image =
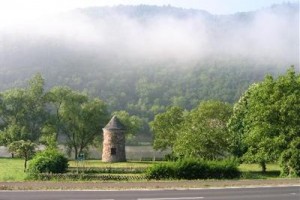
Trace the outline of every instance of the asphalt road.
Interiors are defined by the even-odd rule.
[[[121,191],[0,191],[0,200],[196,200],[200,199],[209,200],[270,200],[300,200],[300,186],[290,186],[288,187],[274,187],[252,188],[207,189],[176,190],[143,190]]]

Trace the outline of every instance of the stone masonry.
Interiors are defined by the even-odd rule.
[[[122,162],[126,161],[125,146],[125,131],[126,131],[125,127],[119,120],[116,116],[113,116],[111,120],[109,122],[103,129],[103,142],[102,161],[105,162]]]

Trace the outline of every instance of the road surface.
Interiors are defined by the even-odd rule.
[[[237,188],[215,189],[202,189],[180,190],[146,190],[112,191],[0,191],[0,200],[202,200],[200,199],[207,200],[300,200],[300,186],[289,186],[287,187],[273,187],[251,188]]]

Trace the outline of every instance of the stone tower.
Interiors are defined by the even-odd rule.
[[[113,116],[111,120],[109,122],[103,129],[103,144],[102,161],[105,162],[122,162],[126,161],[125,146],[125,127],[119,120],[116,116]]]

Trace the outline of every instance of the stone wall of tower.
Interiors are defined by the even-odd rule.
[[[103,144],[102,161],[105,162],[121,162],[126,161],[125,146],[125,131],[123,130],[109,130],[104,128],[103,131]]]

